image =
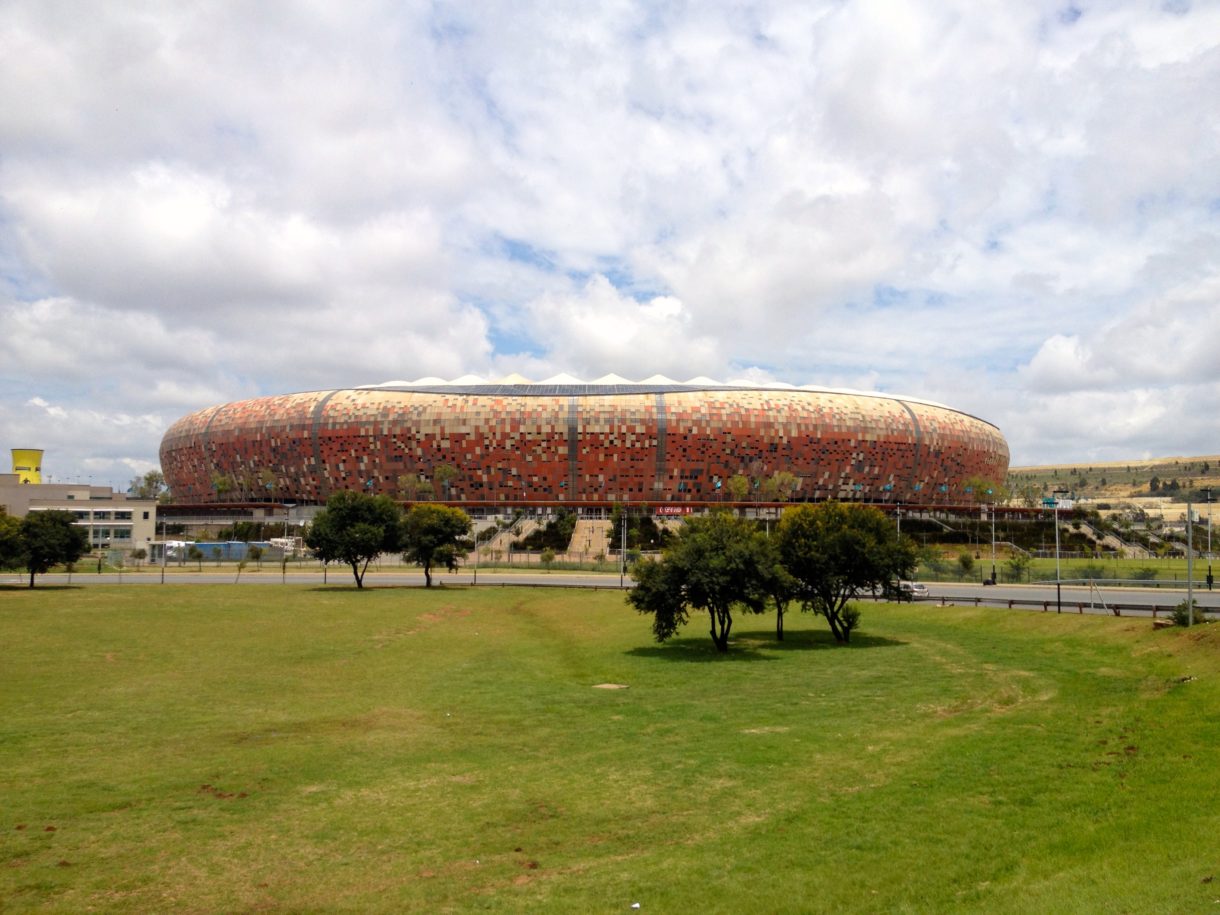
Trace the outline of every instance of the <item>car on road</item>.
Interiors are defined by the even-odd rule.
[[[926,599],[929,595],[929,590],[925,584],[917,582],[905,581],[901,581],[898,586],[900,590],[909,594],[912,599]]]
[[[923,583],[908,581],[899,581],[888,584],[883,590],[882,599],[899,602],[909,602],[926,599],[930,596],[927,586]]]

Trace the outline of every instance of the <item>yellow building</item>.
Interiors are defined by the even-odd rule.
[[[12,448],[11,452],[12,456],[12,472],[17,475],[20,483],[25,484],[41,484],[41,463],[44,451],[40,449],[26,449]]]

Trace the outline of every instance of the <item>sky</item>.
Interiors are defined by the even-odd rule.
[[[872,390],[939,401],[997,424],[1017,465],[1213,454],[1220,450],[1220,10],[1217,0],[801,2],[302,2],[5,0],[0,5],[0,449],[40,446],[49,478],[121,485],[156,465],[161,435],[178,416],[212,405],[256,396],[436,376],[710,377]]]

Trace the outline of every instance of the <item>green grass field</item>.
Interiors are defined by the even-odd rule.
[[[730,656],[717,658],[701,621],[670,645],[652,644],[646,619],[629,611],[619,593],[514,589],[263,589],[170,585],[0,591],[0,911],[467,911],[646,912],[1200,912],[1220,906],[1220,809],[1215,802],[1220,742],[1220,633],[1212,626],[1154,631],[1146,621],[927,606],[864,607],[863,627],[850,647],[833,647],[819,621],[792,613],[786,642],[773,642],[773,617],[739,619]]]

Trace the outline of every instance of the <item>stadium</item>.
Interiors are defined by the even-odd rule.
[[[469,376],[452,382],[434,379],[263,397],[209,407],[181,418],[164,434],[161,465],[175,502],[202,504],[259,501],[321,505],[333,491],[357,489],[406,501],[428,498],[473,507],[553,506],[598,509],[617,502],[693,508],[704,504],[841,500],[950,506],[971,502],[970,490],[981,481],[1003,481],[1008,468],[1009,450],[999,430],[988,422],[936,403],[885,394],[702,379],[678,382],[659,376],[636,383],[612,376],[586,383],[564,375],[537,383],[515,376],[491,382]]]

